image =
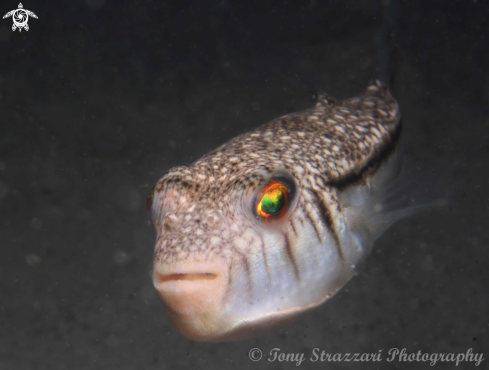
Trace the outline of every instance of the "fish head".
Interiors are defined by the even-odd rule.
[[[190,167],[178,167],[173,169],[159,181],[149,195],[149,209],[153,225],[157,233],[153,269],[153,282],[167,313],[178,330],[189,338],[202,341],[226,341],[247,338],[286,324],[318,305],[335,293],[351,276],[343,273],[334,235],[318,219],[323,217],[306,205],[312,196],[303,187],[295,169],[257,167],[221,177]]]
[[[338,102],[322,97],[314,108],[280,117],[230,141],[206,155],[188,167],[174,167],[158,182],[148,198],[152,222],[157,234],[153,271],[154,285],[172,321],[180,332],[191,339],[205,341],[222,341],[243,339],[287,323],[324,302],[342,287],[354,274],[355,267],[368,252],[373,242],[400,213],[391,207],[377,207],[395,196],[387,185],[395,175],[393,157],[401,129],[398,105],[385,86],[375,80],[361,96]]]

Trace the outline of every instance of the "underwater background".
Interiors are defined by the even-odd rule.
[[[297,368],[295,361],[269,361],[274,347],[285,353],[305,353],[301,368],[355,369],[430,368],[429,362],[387,361],[390,348],[423,353],[482,353],[489,358],[489,200],[489,3],[481,0],[440,1],[424,0],[399,1],[393,93],[400,105],[403,119],[407,164],[414,168],[428,164],[452,173],[446,187],[457,186],[449,206],[427,211],[396,223],[376,243],[359,274],[328,302],[292,324],[259,337],[232,343],[199,343],[184,338],[173,328],[157,297],[150,278],[155,235],[146,213],[145,200],[147,192],[170,167],[189,164],[222,143],[278,116],[313,106],[318,87],[339,99],[360,94],[379,70],[378,39],[387,0],[228,1],[224,0],[114,1],[110,0],[26,1],[22,4],[39,18],[29,18],[29,31],[12,31],[12,18],[0,20],[0,369],[216,369]],[[381,353],[382,362],[309,362],[314,347],[329,353]],[[15,1],[0,2],[1,16],[19,5]],[[259,362],[249,359],[251,349],[259,348],[264,356]],[[434,369],[454,368],[454,362],[438,362]],[[474,362],[465,362],[463,369],[475,367]],[[488,367],[486,358],[478,368]]]

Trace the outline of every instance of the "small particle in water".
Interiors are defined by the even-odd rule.
[[[90,219],[91,215],[90,211],[86,209],[81,209],[78,214],[78,218],[85,221]]]
[[[6,42],[10,41],[12,32],[9,32],[9,30],[7,27],[3,26],[0,29],[0,42]]]
[[[101,9],[105,4],[105,0],[86,0],[86,3],[89,8],[94,9]]]
[[[4,183],[0,181],[0,199],[4,197],[8,194],[9,190],[8,186]]]
[[[26,257],[26,262],[29,266],[33,266],[40,263],[41,261],[41,259],[36,255],[32,253],[29,253]]]
[[[155,294],[153,286],[148,286],[150,285],[142,287],[140,293],[143,299],[147,301],[152,300],[150,299],[156,298],[156,294]]]
[[[107,339],[107,345],[110,347],[114,347],[118,346],[119,342],[119,341],[115,335],[111,334]]]
[[[419,303],[418,299],[411,299],[409,303],[409,307],[413,310],[415,310],[419,307]]]
[[[135,212],[140,210],[141,199],[141,195],[138,190],[130,187],[125,186],[121,186],[116,192],[115,197],[116,195],[116,201],[118,206],[123,209],[128,211]]]
[[[37,230],[41,229],[42,227],[42,221],[37,218],[33,218],[31,221],[31,227]]]
[[[127,253],[123,251],[119,250],[120,251],[116,251],[113,257],[113,261],[118,265],[123,265],[127,263],[129,259],[129,257]]]
[[[433,257],[431,255],[427,255],[425,258],[425,260],[423,262],[423,267],[426,271],[430,271],[434,269],[435,266],[434,265]]]

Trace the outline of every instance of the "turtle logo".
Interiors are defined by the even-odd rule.
[[[29,27],[27,23],[28,21],[29,16],[30,16],[37,19],[38,17],[33,12],[23,9],[23,7],[22,3],[19,3],[18,8],[11,11],[4,15],[3,18],[4,19],[9,17],[12,16],[13,22],[12,30],[14,31],[18,28],[20,33],[21,32],[23,28],[27,31],[29,30]]]

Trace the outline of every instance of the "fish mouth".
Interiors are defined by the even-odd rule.
[[[229,280],[228,268],[225,261],[217,260],[210,262],[180,262],[173,264],[160,264],[156,261],[153,270],[153,283],[158,295],[173,323],[182,334],[194,340],[207,340],[214,335],[223,331],[224,320],[223,315],[224,297],[228,288]]]
[[[218,278],[217,274],[209,272],[210,273],[179,273],[161,274],[156,277],[157,283],[162,283],[174,281],[185,281],[214,280]]]

